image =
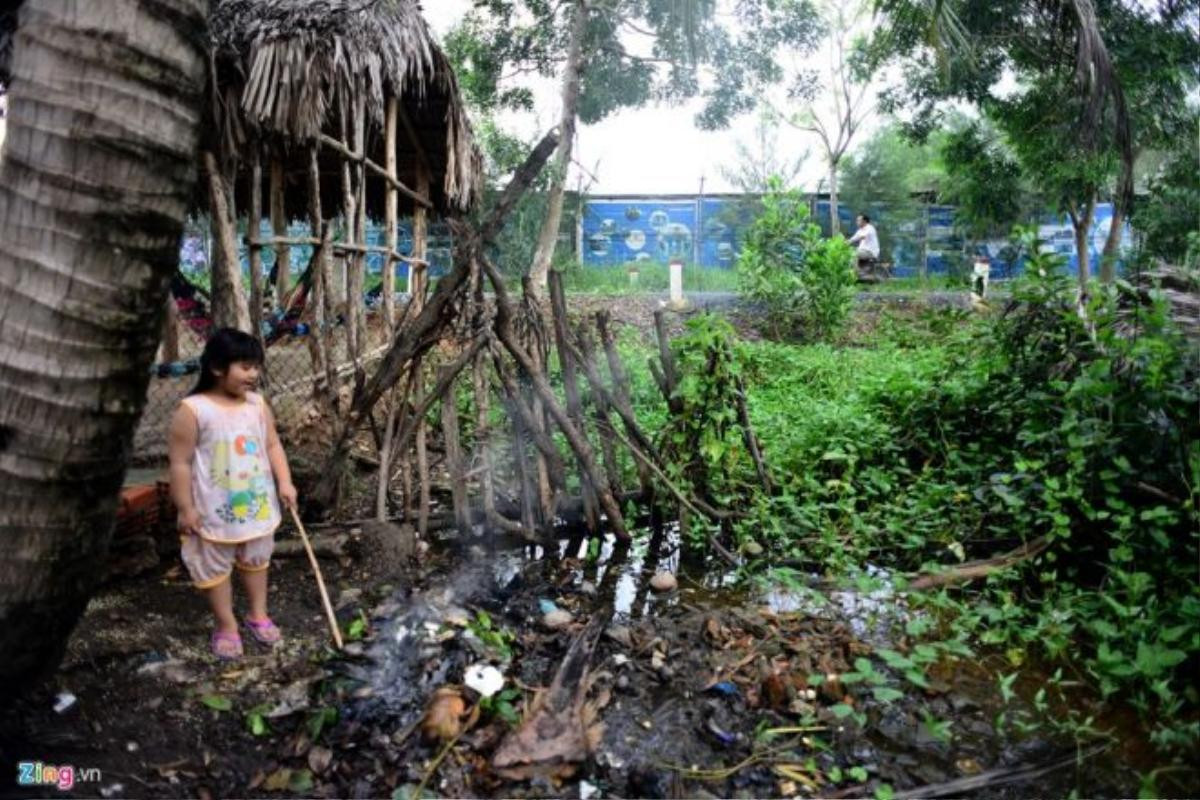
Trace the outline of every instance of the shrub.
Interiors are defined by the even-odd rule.
[[[837,335],[848,316],[854,288],[853,251],[840,235],[827,240],[821,238],[821,227],[811,222],[806,199],[797,191],[784,190],[779,180],[773,177],[762,200],[762,213],[749,228],[737,264],[739,288],[744,297],[762,306],[768,333],[776,338],[798,333],[808,340],[826,340]]]

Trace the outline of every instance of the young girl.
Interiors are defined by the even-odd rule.
[[[282,636],[267,614],[267,571],[273,547],[273,534],[281,519],[279,503],[294,509],[298,498],[270,408],[254,390],[265,355],[256,338],[228,327],[214,332],[200,357],[200,378],[189,396],[182,401],[170,424],[169,447],[171,496],[177,508],[183,561],[196,587],[205,592],[216,623],[210,646],[217,658],[230,659],[241,657],[243,649],[232,607],[231,571],[240,571],[250,607],[245,623],[252,636],[260,643],[273,646]]]

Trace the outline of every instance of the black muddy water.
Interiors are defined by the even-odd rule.
[[[886,572],[870,566],[871,588],[816,591],[757,586],[726,565],[696,556],[681,542],[678,524],[636,534],[634,545],[568,536],[544,547],[488,535],[467,544],[442,544],[447,576],[428,591],[398,595],[375,610],[375,641],[352,675],[367,685],[348,716],[395,733],[416,759],[437,749],[411,735],[437,688],[462,684],[469,665],[491,664],[528,700],[551,680],[573,637],[586,622],[601,614],[607,626],[593,657],[591,697],[602,696],[600,745],[574,773],[513,783],[488,774],[487,759],[509,729],[497,719],[464,737],[458,745],[475,755],[442,765],[426,791],[447,795],[618,797],[904,796],[973,795],[990,797],[1065,796],[1074,790],[1085,796],[1128,796],[1138,791],[1137,762],[1143,748],[1134,733],[1077,741],[1038,726],[1021,735],[996,725],[998,717],[1038,720],[1030,699],[1038,692],[1038,674],[1028,670],[1006,703],[997,688],[1002,666],[980,657],[944,659],[924,669],[924,687],[912,684],[877,658],[878,650],[906,652],[915,645],[904,636],[905,623],[917,614],[889,584]],[[873,682],[842,685],[839,676],[857,672],[863,658],[872,664]],[[663,570],[676,576],[677,589],[659,594],[649,580]],[[542,624],[548,611],[567,611],[574,622],[552,631]],[[508,644],[498,649],[488,631],[502,632]]]

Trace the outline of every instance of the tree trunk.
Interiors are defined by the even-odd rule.
[[[1070,216],[1074,234],[1077,257],[1077,274],[1081,292],[1086,292],[1090,274],[1090,263],[1088,247],[1088,235],[1094,215],[1095,205],[1095,198],[1093,194],[1082,209],[1072,209]]]
[[[837,161],[831,160],[829,177],[830,181],[830,237],[840,234],[838,191],[837,176],[838,165]]]
[[[582,40],[587,17],[586,0],[576,0],[572,13],[571,29],[562,89],[562,110],[559,148],[556,154],[555,172],[551,177],[546,215],[543,221],[529,274],[531,284],[538,298],[544,297],[550,267],[557,242],[562,213],[565,187],[573,149],[582,63]]]
[[[1124,218],[1124,210],[1118,198],[1113,204],[1113,215],[1111,219],[1111,224],[1100,259],[1100,279],[1102,283],[1112,283],[1116,277],[1116,270]]]
[[[139,0],[26,0],[15,40],[5,160],[0,165],[0,458],[0,664],[0,696],[12,697],[34,678],[53,669],[103,570],[119,492],[134,432],[145,401],[150,367],[158,343],[169,278],[176,267],[184,217],[195,182],[195,157],[205,79],[206,3],[201,0],[159,0],[152,15]]]

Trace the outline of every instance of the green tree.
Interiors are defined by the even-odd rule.
[[[915,133],[926,133],[939,125],[939,103],[950,98],[975,103],[1003,132],[1027,175],[1075,224],[1080,286],[1087,283],[1086,233],[1098,199],[1111,196],[1115,205],[1114,226],[1103,252],[1101,278],[1111,280],[1122,220],[1132,205],[1133,170],[1137,155],[1173,136],[1188,118],[1187,97],[1194,90],[1200,54],[1194,22],[1195,12],[1185,4],[1163,3],[1154,6],[1117,0],[999,0],[940,0],[932,5],[916,0],[879,0],[889,23],[873,41],[872,54],[875,61],[898,60],[905,79],[893,83],[880,100],[884,109],[908,109]],[[1015,91],[1002,80],[1006,75],[1016,79]]]
[[[1146,255],[1175,263],[1188,262],[1194,265],[1200,238],[1200,172],[1195,149],[1188,147],[1170,155],[1159,172],[1150,179],[1148,195],[1139,203],[1131,222],[1141,236],[1142,249]]]
[[[839,167],[873,109],[874,85],[874,64],[864,57],[864,32],[868,27],[868,6],[860,0],[824,0],[815,4],[805,0],[782,0],[767,4],[771,10],[770,23],[745,17],[741,23],[753,29],[756,37],[773,44],[764,64],[768,67],[748,76],[724,62],[719,69],[721,77],[713,88],[704,94],[705,106],[697,120],[701,127],[709,129],[723,128],[735,116],[766,104],[781,121],[815,137],[826,165],[831,208],[830,231],[838,231]],[[822,47],[825,67],[818,72],[804,66],[805,58]],[[775,35],[758,35],[765,29]],[[726,53],[725,62],[733,59]]]
[[[785,188],[794,186],[810,154],[807,149],[793,156],[782,151],[778,139],[780,123],[777,117],[767,109],[761,109],[757,120],[752,141],[736,141],[737,160],[733,163],[718,167],[721,175],[744,193],[755,194],[767,192],[771,177],[777,177]]]

